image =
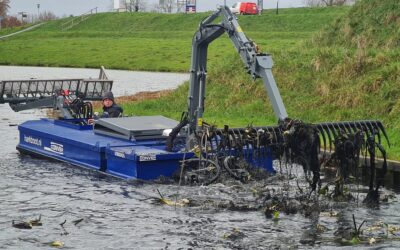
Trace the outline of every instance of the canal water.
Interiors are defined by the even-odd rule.
[[[400,249],[400,243],[396,231],[389,233],[388,238],[382,242],[352,246],[342,246],[336,241],[339,229],[353,227],[352,217],[354,213],[358,224],[365,220],[364,229],[371,228],[375,224],[384,223],[394,226],[400,226],[400,206],[396,199],[392,199],[373,209],[367,208],[361,203],[352,202],[333,207],[331,215],[322,212],[316,221],[324,230],[315,233],[315,219],[300,213],[294,214],[280,214],[278,219],[266,218],[262,209],[240,208],[231,204],[257,204],[259,199],[253,190],[268,190],[268,185],[276,189],[281,184],[284,191],[286,184],[297,185],[293,182],[281,182],[273,177],[255,184],[247,185],[236,182],[221,184],[214,184],[207,187],[180,187],[176,184],[127,182],[66,164],[42,159],[36,159],[18,153],[15,147],[18,143],[18,134],[17,125],[31,119],[38,119],[46,114],[42,111],[27,111],[15,113],[6,105],[0,105],[0,249],[52,249],[50,242],[61,241],[64,245],[63,249],[329,249],[341,247],[341,249]],[[162,205],[158,202],[159,192],[165,197],[174,200],[188,199],[193,205],[183,207]],[[24,230],[12,227],[12,221],[25,221],[40,217],[43,225]],[[375,232],[376,238],[384,238],[386,233],[382,226]],[[139,81],[138,91],[150,90]],[[292,173],[300,175],[302,171],[295,168]],[[360,186],[361,193],[366,187]]]

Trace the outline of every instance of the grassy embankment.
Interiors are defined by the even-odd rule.
[[[399,47],[398,43],[399,7],[395,0],[364,0],[353,8],[297,9],[282,10],[278,16],[270,12],[263,16],[243,16],[239,20],[247,35],[257,42],[263,50],[273,54],[275,64],[274,73],[290,116],[310,122],[364,119],[382,119],[387,126],[393,146],[389,151],[390,158],[400,159],[399,113],[400,109],[399,70]],[[96,67],[102,64],[110,68],[173,71],[187,71],[189,67],[191,38],[199,22],[207,14],[186,15],[130,14],[99,14],[68,32],[58,31],[59,21],[50,23],[34,31],[0,43],[0,63],[9,64]],[[213,43],[210,48],[205,120],[221,125],[242,126],[252,123],[258,125],[272,124],[276,122],[261,81],[254,82],[243,72],[241,63],[227,38],[223,38]],[[123,105],[128,114],[143,115],[160,114],[177,119],[185,109],[188,86],[184,85],[171,94],[159,99]],[[32,39],[30,44],[24,41],[28,38]]]
[[[162,71],[187,72],[190,66],[191,42],[192,37],[200,21],[210,13],[204,13],[192,15],[178,14],[171,15],[144,13],[106,13],[92,16],[91,18],[68,31],[61,31],[60,25],[67,20],[53,21],[33,31],[9,39],[0,43],[0,64],[7,65],[30,65],[53,66],[87,67],[98,68],[101,64],[109,68],[139,70]],[[344,13],[347,9],[292,9],[282,10],[280,15],[276,16],[270,11],[263,16],[246,16],[240,17],[241,24],[248,35],[268,50],[275,49],[285,49],[291,47],[303,38],[309,38],[313,32],[320,30],[323,26]],[[210,49],[209,57],[211,62],[233,52],[232,44],[226,39],[219,39],[213,43]]]

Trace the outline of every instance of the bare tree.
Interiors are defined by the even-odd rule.
[[[0,0],[0,16],[1,16],[5,17],[9,8],[10,8],[9,3],[10,5],[10,0]]]
[[[161,12],[172,13],[173,8],[174,10],[176,0],[160,0],[159,7],[161,11]]]
[[[154,13],[158,13],[161,12],[161,8],[159,4],[156,3],[152,5],[150,9],[150,12]]]
[[[339,5],[339,6],[343,5],[348,1],[346,0],[322,0],[325,4],[326,6],[330,6]]]
[[[44,21],[54,20],[58,18],[57,17],[53,12],[49,11],[45,11],[41,13],[39,17],[39,20]]]
[[[140,8],[137,10],[143,12],[147,10],[147,2],[144,0],[137,0],[138,2],[138,7]]]
[[[318,7],[322,6],[322,4],[321,0],[304,0],[304,4],[307,6],[312,7]]]
[[[7,16],[6,18],[2,20],[2,27],[6,27],[9,28],[22,26],[22,25],[26,23],[20,21],[17,17],[11,16]]]
[[[134,12],[145,11],[146,7],[146,2],[143,0],[128,0],[123,2],[124,9],[129,12]]]
[[[330,6],[342,6],[342,5],[354,3],[354,0],[304,0],[304,3],[308,6],[313,7]]]

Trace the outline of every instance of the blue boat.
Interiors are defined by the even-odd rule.
[[[186,151],[184,144],[178,145],[171,151],[166,151],[166,141],[168,137],[164,133],[178,124],[175,120],[160,116],[143,116],[139,117],[103,118],[96,121],[94,125],[88,125],[81,119],[66,119],[62,120],[46,118],[24,122],[19,127],[20,141],[17,147],[20,152],[41,156],[58,160],[82,167],[106,173],[124,179],[135,179],[152,180],[162,176],[171,177],[180,170],[180,164],[183,160],[193,158],[195,153]],[[272,159],[270,155],[257,164],[272,172]]]
[[[170,177],[177,173],[183,161],[193,158],[196,154],[186,145],[187,131],[181,130],[179,135],[175,135],[172,148],[167,142],[170,137],[170,132],[180,124],[179,122],[162,116],[123,117],[117,118],[102,118],[94,121],[94,124],[88,124],[93,116],[92,104],[88,101],[101,100],[105,93],[112,89],[113,82],[109,80],[103,67],[99,79],[82,79],[22,80],[0,81],[0,103],[8,103],[14,111],[18,111],[36,108],[52,108],[55,113],[56,119],[43,118],[39,120],[26,121],[18,126],[20,138],[17,148],[20,152],[43,157],[51,158],[125,179],[135,179],[152,180],[162,176]],[[262,165],[272,171],[272,161],[269,157]]]

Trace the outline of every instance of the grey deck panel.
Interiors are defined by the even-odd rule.
[[[102,118],[95,122],[94,129],[95,133],[111,135],[112,136],[122,137],[128,139],[144,137],[150,138],[151,137],[160,137],[165,129],[171,129],[175,127],[178,123],[178,121],[168,118],[161,116],[136,116],[134,117],[110,118]]]

